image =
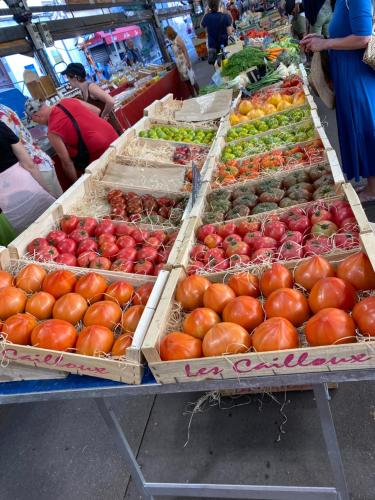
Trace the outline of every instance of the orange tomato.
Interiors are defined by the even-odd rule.
[[[255,329],[252,336],[252,340],[254,349],[259,352],[279,350],[298,348],[299,344],[299,340],[297,331],[290,321],[281,317],[274,317],[267,320]]]
[[[202,357],[202,341],[187,334],[180,332],[172,332],[165,336],[160,343],[160,356],[163,361],[180,360],[198,358]]]
[[[260,302],[255,298],[247,296],[239,296],[228,302],[223,311],[223,321],[238,324],[250,332],[260,324],[264,319],[264,313]]]
[[[54,296],[57,299],[65,294],[73,291],[77,280],[76,276],[71,271],[65,270],[57,270],[48,274],[45,278],[43,282],[42,287],[43,291],[47,292]]]
[[[85,328],[79,333],[78,339],[76,345],[76,353],[91,356],[99,356],[103,353],[110,353],[114,340],[114,335],[112,331],[105,327],[97,325],[93,325]]]
[[[209,330],[205,336],[202,343],[203,355],[207,357],[210,356],[220,356],[226,354],[235,354],[247,352],[252,344],[250,335],[244,328],[236,324],[228,322],[223,322],[216,325]]]
[[[81,321],[88,307],[86,300],[79,294],[75,293],[68,293],[59,298],[56,302],[53,308],[53,318],[57,319],[61,319],[67,321],[73,325]]]
[[[358,290],[373,290],[375,287],[375,273],[367,255],[362,252],[359,252],[348,257],[340,263],[337,268],[337,276],[347,281]]]
[[[237,296],[243,296],[245,295],[257,298],[260,294],[259,286],[259,282],[258,278],[254,275],[248,272],[243,272],[231,276],[229,280],[228,279],[228,284],[233,290]]]
[[[318,346],[338,344],[351,343],[356,341],[355,324],[352,318],[343,310],[335,308],[327,308],[321,310],[316,314],[307,322],[305,332],[307,340],[311,346]]]
[[[327,278],[324,278],[318,281],[313,287],[310,293],[308,300],[311,310],[315,313],[324,308],[336,308],[345,310],[349,310],[353,308],[356,302],[356,292],[353,286],[348,281],[334,277]]]
[[[84,316],[83,321],[85,326],[89,326],[96,325],[103,326],[112,329],[120,322],[122,311],[119,305],[112,301],[103,300],[105,301],[100,301],[93,304],[88,308]]]
[[[141,305],[135,305],[128,308],[123,314],[121,322],[122,322],[122,327],[125,332],[129,332],[134,333],[142,316],[145,306]]]
[[[29,314],[19,313],[9,317],[3,324],[2,333],[6,336],[6,340],[15,344],[26,345],[30,344],[31,334],[33,330],[37,325],[37,322],[35,317]]]
[[[48,319],[52,317],[52,313],[56,300],[52,295],[46,292],[41,291],[34,294],[27,299],[25,310],[28,313],[33,315],[39,320],[44,320]]]
[[[271,293],[265,304],[265,311],[267,318],[280,317],[287,319],[296,327],[301,326],[310,316],[310,309],[307,300],[303,294],[297,290],[289,288],[281,288]]]
[[[335,271],[332,265],[323,257],[318,255],[312,257],[306,261],[299,264],[295,270],[294,275],[295,282],[300,285],[308,291],[310,291],[312,288],[320,279],[328,277],[335,277]]]
[[[13,277],[8,272],[4,271],[0,271],[0,288],[9,287],[13,286]]]
[[[271,267],[271,268],[265,271],[262,275],[260,279],[260,287],[262,294],[266,297],[270,296],[272,292],[281,288],[293,288],[293,277],[291,272],[284,266],[275,262]]]
[[[151,294],[154,284],[152,283],[145,283],[145,284],[136,289],[133,301],[134,305],[146,305],[149,298]]]
[[[375,337],[375,297],[371,296],[364,299],[357,303],[354,307],[352,312],[352,316],[360,331],[362,335],[366,336]]]
[[[69,322],[57,319],[51,319],[37,325],[33,330],[31,336],[31,342],[33,346],[45,349],[48,349],[60,351],[66,351],[73,348],[75,346],[77,338],[77,331]]]
[[[75,292],[79,294],[87,300],[91,304],[99,301],[103,299],[103,295],[107,288],[108,284],[106,280],[103,276],[95,272],[91,272],[79,278],[75,286]]]
[[[176,291],[176,298],[177,302],[181,303],[182,307],[186,310],[190,311],[203,306],[203,296],[208,287],[211,285],[210,281],[202,276],[196,275],[192,275],[187,277],[178,283]]]
[[[21,289],[14,287],[5,287],[0,289],[0,320],[5,320],[9,317],[15,314],[24,312],[25,307],[27,299],[26,293]]]
[[[112,300],[119,304],[121,308],[130,301],[133,295],[134,291],[134,287],[125,281],[118,281],[109,285],[105,293],[106,300]]]
[[[126,349],[130,346],[131,346],[133,338],[132,338],[131,334],[127,333],[124,333],[119,336],[115,341],[112,348],[111,355],[115,357],[119,356],[123,356],[126,355]]]
[[[17,275],[15,282],[17,287],[22,289],[28,293],[41,291],[43,282],[47,274],[47,272],[44,268],[39,265],[35,264],[29,264],[20,271]]]
[[[228,302],[237,296],[230,286],[220,283],[214,283],[204,292],[203,301],[204,306],[209,308],[220,314],[223,310]]]
[[[213,327],[216,324],[220,322],[220,318],[218,314],[214,311],[208,308],[198,308],[193,311],[188,315],[186,317],[183,323],[183,328],[184,332],[194,337],[202,339],[209,329]]]

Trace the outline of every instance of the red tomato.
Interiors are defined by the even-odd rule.
[[[216,233],[216,227],[211,224],[207,224],[202,226],[198,229],[197,236],[198,240],[202,242],[204,241],[204,240],[207,235]]]
[[[13,284],[13,279],[12,275],[5,271],[0,271],[0,288],[12,286]]]
[[[75,241],[70,238],[65,238],[65,239],[59,242],[56,247],[59,253],[63,254],[68,253],[75,255],[77,244]]]
[[[246,221],[241,221],[239,225],[237,227],[237,233],[241,236],[243,237],[248,233],[259,231],[261,225],[259,221],[254,221],[250,222],[245,220]]]
[[[147,260],[141,259],[134,266],[134,272],[135,274],[148,275],[152,275],[154,270],[154,266],[151,262]]]
[[[287,230],[287,227],[285,223],[281,222],[268,221],[270,222],[266,223],[264,229],[264,236],[269,237],[279,242]]]
[[[282,244],[289,241],[293,241],[299,244],[302,244],[303,236],[301,232],[296,231],[292,231],[288,230],[289,231],[286,231],[280,240],[281,245]]]
[[[98,250],[98,246],[96,242],[91,238],[87,238],[79,242],[76,252],[77,257],[78,256],[83,253],[90,252],[97,252]]]
[[[250,248],[248,244],[243,241],[236,241],[234,242],[229,244],[226,250],[226,257],[230,257],[234,255],[249,255],[250,253]]]
[[[190,255],[193,260],[197,260],[203,262],[205,261],[206,255],[208,251],[209,250],[207,246],[199,244],[197,245],[195,245],[192,250]]]
[[[2,333],[5,337],[8,342],[15,344],[26,345],[30,344],[32,330],[37,326],[37,322],[35,317],[30,314],[16,313],[18,314],[13,315],[6,319],[2,327]]]
[[[336,205],[333,203],[330,208],[331,213],[333,217],[334,222],[339,226],[340,226],[342,221],[348,218],[350,218],[354,217],[354,215],[349,203],[342,201],[340,202],[342,203]]]
[[[104,233],[100,235],[97,240],[99,246],[103,245],[105,243],[115,243],[115,241],[117,245],[116,238],[116,236],[112,234],[108,233]]]
[[[67,293],[58,299],[54,305],[53,310],[53,318],[65,320],[74,325],[80,321],[81,321],[88,307],[86,300],[78,293]]]
[[[290,321],[282,317],[273,317],[260,324],[255,330],[252,335],[252,341],[255,351],[260,352],[283,350],[297,348],[299,345],[299,339],[297,331]]]
[[[375,273],[371,263],[367,255],[362,252],[358,252],[348,257],[341,262],[339,264],[337,268],[337,276],[347,281],[357,289],[361,291],[366,290],[371,290],[375,289]]]
[[[205,265],[201,262],[197,261],[194,261],[188,266],[187,271],[187,275],[191,276],[189,275],[195,274],[200,270],[201,270],[205,269]]]
[[[293,241],[286,241],[280,246],[279,251],[279,256],[280,260],[287,260],[298,259],[302,258],[303,253],[303,249],[301,245]]]
[[[52,317],[52,312],[54,305],[56,301],[54,297],[50,294],[46,292],[37,292],[27,299],[25,308],[25,312],[29,313],[35,317],[39,320],[44,320],[48,319]]]
[[[69,253],[61,253],[63,254],[59,254],[55,260],[55,262],[61,264],[69,266],[77,266],[77,260],[75,256]]]
[[[118,271],[126,273],[133,273],[134,271],[134,262],[130,261],[120,258],[121,259],[117,259],[112,263],[111,268],[112,271]]]
[[[204,244],[209,248],[214,248],[219,247],[221,246],[223,241],[222,237],[217,234],[210,234],[212,235],[207,235],[205,239],[204,240]]]
[[[69,234],[78,227],[79,219],[77,216],[71,215],[65,215],[62,219],[60,223],[61,229],[67,234]]]
[[[136,248],[132,247],[128,247],[126,248],[122,248],[118,253],[116,256],[116,260],[120,259],[123,260],[131,262],[135,262],[137,257],[137,252]]]
[[[295,282],[301,286],[309,292],[315,284],[322,278],[333,277],[335,276],[335,271],[332,265],[324,258],[320,256],[314,256],[305,261],[300,263],[297,267],[294,272],[294,276]]]
[[[240,296],[235,298],[234,298],[227,303],[222,313],[223,321],[238,324],[250,332],[260,324],[264,319],[264,313],[260,302],[255,298],[248,296]]]
[[[107,300],[112,300],[118,303],[122,307],[130,301],[134,293],[134,289],[132,285],[127,282],[122,280],[115,282],[108,286],[107,291],[106,289],[105,295]]]
[[[142,244],[146,242],[149,236],[149,235],[148,231],[140,229],[135,229],[132,234],[133,239],[135,240],[136,244]]]
[[[127,248],[129,247],[134,248],[136,247],[136,243],[134,239],[129,235],[124,235],[117,239],[116,243],[119,248]]]
[[[319,236],[321,237],[313,238],[309,239],[304,245],[304,256],[307,257],[311,256],[318,255],[326,254],[332,251],[333,243],[331,239],[325,236]]]
[[[319,222],[322,221],[328,221],[332,220],[332,216],[330,212],[328,210],[316,208],[312,213],[310,217],[311,217],[311,224],[314,225]]]
[[[226,236],[224,240],[222,242],[222,246],[224,250],[227,250],[227,248],[237,243],[242,241],[242,237],[237,234],[231,234],[227,236]],[[244,241],[247,243],[245,239]],[[220,235],[219,238],[221,238]]]
[[[281,288],[271,293],[265,304],[265,311],[267,318],[278,317],[282,317],[289,320],[294,326],[299,327],[310,317],[310,311],[308,303],[303,294],[297,290],[289,288]]]
[[[94,236],[95,232],[95,230],[98,224],[95,218],[89,217],[85,217],[80,220],[78,224],[78,228],[86,230],[87,232],[90,236]]]
[[[193,276],[189,276],[178,283],[176,290],[176,301],[180,303],[184,310],[190,311],[203,306],[203,297],[205,292],[211,284],[210,281],[202,276],[196,275],[197,276],[191,275]]]
[[[77,331],[71,324],[66,321],[57,319],[52,319],[41,323],[33,329],[31,337],[31,342],[33,346],[44,349],[63,351],[67,351],[71,349],[75,346],[77,338]]]
[[[40,261],[41,262],[49,261],[53,261],[58,257],[59,253],[55,247],[53,246],[44,246],[46,247],[42,247],[37,253],[36,256],[36,260]]]
[[[224,260],[223,258],[210,258],[205,267],[205,268],[208,272],[220,272],[225,270],[229,268],[229,264],[228,260]]]
[[[0,289],[0,320],[5,320],[9,317],[15,314],[23,312],[25,308],[27,297],[26,293],[22,289],[14,287],[4,287]]]
[[[211,260],[220,261],[224,259],[225,257],[224,251],[221,249],[216,248],[214,249],[209,249],[205,255],[204,263],[209,263]]]
[[[160,239],[156,237],[150,236],[147,240],[145,245],[156,249],[157,250],[159,249],[162,243]]]
[[[16,287],[20,288],[28,293],[36,292],[41,290],[43,281],[47,274],[47,272],[44,268],[39,265],[35,264],[30,264],[25,267],[17,274],[15,282]],[[6,286],[11,286],[11,282],[10,284]]]
[[[290,218],[294,218],[296,216],[304,216],[305,214],[304,210],[302,208],[296,207],[294,207],[282,213],[279,218],[280,218],[280,220],[288,225],[288,222]]]
[[[108,285],[106,279],[99,274],[94,272],[89,273],[80,277],[77,282],[74,289],[75,293],[80,295],[90,303],[93,303],[102,300],[103,294],[106,290]]]
[[[142,285],[137,289],[136,289],[133,301],[134,305],[146,305],[151,294],[153,287],[153,283],[144,283],[146,284]]]
[[[371,296],[364,299],[357,303],[354,307],[352,312],[352,316],[360,331],[362,335],[371,337],[375,337],[375,297]]]
[[[116,236],[130,236],[134,230],[134,227],[128,224],[124,223],[117,223],[115,227],[115,232]]]
[[[93,325],[82,329],[79,335],[76,346],[76,353],[88,356],[100,356],[104,353],[108,354],[111,350],[114,342],[114,335],[112,331],[105,327],[97,325]]]
[[[251,262],[254,263],[260,263],[269,262],[273,259],[274,255],[274,250],[269,248],[261,248],[252,253],[251,258]]]
[[[237,226],[233,223],[227,223],[223,225],[220,225],[217,231],[218,233],[223,239],[230,235],[235,234],[237,231]]]
[[[228,281],[228,286],[230,286],[237,296],[245,296],[258,297],[260,294],[259,285],[259,281],[257,277],[249,272],[242,272],[231,276]]]
[[[243,236],[243,241],[245,241],[249,246],[252,251],[253,249],[253,243],[255,238],[262,237],[262,232],[260,231],[256,231],[252,232],[246,233],[244,237]]]
[[[162,361],[181,360],[198,358],[202,357],[202,343],[200,339],[192,337],[191,335],[179,332],[171,332],[162,339],[160,343],[160,357]]]
[[[273,263],[271,268],[262,273],[260,280],[260,289],[263,295],[267,297],[276,290],[283,288],[293,288],[293,278],[291,272],[284,266],[278,263]]]
[[[146,306],[140,305],[135,305],[130,307],[123,313],[121,322],[122,324],[123,331],[129,333],[135,333],[136,329],[141,318],[144,310]]]
[[[156,249],[152,247],[149,247],[145,246],[137,252],[137,254],[136,259],[139,261],[144,260],[149,261],[154,264],[158,256],[158,253]]]
[[[79,257],[77,259],[77,265],[80,267],[89,267],[89,266],[91,262],[92,261],[97,258],[97,254],[94,252],[86,252],[79,255]]]
[[[311,310],[315,313],[325,308],[336,308],[345,310],[349,310],[353,308],[357,300],[356,296],[356,292],[353,286],[345,280],[334,277],[327,277],[329,278],[324,278],[318,281],[312,288],[308,299]]]
[[[188,315],[186,317],[183,323],[183,328],[184,332],[189,334],[196,338],[203,339],[204,335],[208,332],[211,327],[220,322],[220,318],[218,314],[214,311],[208,308],[202,307],[204,308],[198,308],[196,309]]]
[[[225,307],[228,302],[235,298],[235,293],[232,288],[225,284],[221,283],[214,283],[208,287],[203,296],[203,302],[204,306],[213,310],[219,314],[221,314]]]
[[[103,243],[100,248],[100,252],[102,256],[108,259],[112,259],[113,260],[119,253],[119,248],[116,244],[112,243]]]
[[[287,223],[289,229],[293,231],[297,231],[303,234],[309,229],[310,229],[311,225],[309,219],[306,215],[293,215],[288,218]]]
[[[132,336],[128,333],[124,333],[119,336],[115,341],[112,348],[111,355],[114,357],[126,356],[126,350],[132,343]]]
[[[78,243],[89,238],[89,235],[87,231],[82,229],[74,229],[70,234],[70,238],[74,240],[77,244]]]
[[[163,249],[158,251],[158,255],[156,261],[158,264],[163,263],[163,264],[167,262],[170,254],[171,253],[171,249],[169,248],[165,248]]]
[[[111,268],[111,261],[107,258],[102,256],[100,257],[96,256],[95,258],[90,261],[89,267],[93,269],[97,269],[108,270]]]
[[[99,237],[102,234],[108,233],[109,234],[114,234],[115,232],[115,226],[111,221],[107,220],[101,222],[96,226],[95,231],[95,236]]]
[[[351,343],[356,341],[355,328],[355,324],[352,318],[343,310],[335,308],[326,308],[321,310],[316,314],[307,322],[305,332],[307,340],[311,346],[338,345],[338,344]]]
[[[277,248],[277,243],[275,239],[268,237],[261,236],[253,239],[252,247],[254,251],[265,248],[269,249],[273,249]]]
[[[357,221],[355,217],[349,217],[345,219],[344,218],[341,222],[340,220],[340,228],[349,231],[358,231],[358,226]]]
[[[65,270],[57,270],[48,274],[43,281],[42,290],[53,295],[56,299],[67,293],[69,293],[73,291],[76,284],[77,280],[76,276],[71,271]]]
[[[240,267],[245,266],[250,263],[250,257],[247,255],[234,255],[230,257],[230,262],[228,267]]]
[[[219,356],[227,354],[235,354],[247,352],[252,344],[250,335],[244,328],[236,324],[228,322],[222,322],[212,327],[206,334],[203,340],[202,347],[204,356]]]
[[[66,239],[66,233],[60,230],[54,230],[49,233],[48,232],[47,238],[49,245],[56,246],[65,239]]]
[[[83,321],[85,326],[89,326],[98,325],[106,327],[110,329],[114,329],[116,325],[120,323],[122,312],[120,306],[114,302],[110,300],[104,300],[95,303],[90,306],[87,310],[84,316]]]
[[[347,232],[343,233],[337,233],[334,235],[334,239],[335,247],[338,248],[346,250],[354,249],[359,247],[359,238],[357,233],[350,232]]]
[[[166,233],[162,230],[155,230],[150,233],[150,236],[154,238],[154,237],[158,239],[161,243],[165,243],[167,239],[167,237]]]

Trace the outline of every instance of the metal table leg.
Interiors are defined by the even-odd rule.
[[[338,441],[329,401],[330,397],[327,388],[326,384],[319,384],[313,386],[316,403],[320,418],[324,438],[327,450],[328,456],[334,476],[336,487],[340,500],[349,500],[349,495]]]
[[[109,430],[110,431],[119,450],[125,461],[130,474],[137,486],[139,492],[143,500],[154,500],[154,497],[145,489],[145,480],[137,461],[115,414],[111,407],[109,402],[103,398],[96,398],[95,401],[101,414],[107,425]]]

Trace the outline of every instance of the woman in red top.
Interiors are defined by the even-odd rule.
[[[112,126],[99,116],[100,110],[92,105],[75,99],[65,98],[56,105],[52,107],[38,100],[30,100],[26,102],[26,113],[30,119],[39,124],[48,126],[48,137],[51,144],[60,158],[64,170],[70,180],[75,181],[88,164],[100,157],[118,136]],[[88,152],[87,164],[77,166],[77,156],[79,148],[79,139],[76,127],[78,125],[82,140]]]

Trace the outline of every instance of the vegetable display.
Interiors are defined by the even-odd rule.
[[[304,142],[313,139],[316,133],[312,123],[306,123],[308,124],[303,124],[278,131],[274,131],[262,136],[252,138],[246,140],[242,140],[232,144],[227,145],[223,150],[221,159],[224,161],[240,158],[266,152],[272,149],[290,144],[294,144],[300,142]]]
[[[269,178],[250,184],[243,184],[232,190],[226,189],[219,189],[211,192],[207,197],[206,211],[203,217],[203,221],[218,222],[261,213],[280,208],[285,208],[315,200],[331,198],[337,195],[333,179],[328,170],[312,170],[313,174],[318,173],[321,177],[310,176],[307,171],[299,171],[288,175],[284,178]]]
[[[247,272],[232,274],[227,283],[214,283],[201,276],[188,276],[178,283],[175,299],[183,311],[178,325],[174,325],[174,330],[163,337],[160,344],[160,356],[163,361],[168,361],[217,356],[224,356],[252,351],[261,352],[295,349],[305,346],[323,346],[357,342],[357,332],[366,337],[375,336],[375,297],[366,295],[374,292],[375,275],[368,258],[363,252],[354,253],[337,263],[331,263],[321,256],[314,256],[296,266],[294,272],[281,264],[275,263],[257,275]],[[360,285],[353,279],[338,277],[342,268],[351,268],[356,276],[367,276],[367,282]],[[306,280],[313,286],[310,290],[303,287]],[[243,284],[238,289],[238,282]]]
[[[259,67],[264,65],[265,53],[261,50],[257,48],[253,47],[247,47],[229,57],[227,64],[224,65],[221,71],[222,76],[232,79],[239,75],[241,73],[253,67]]]
[[[139,132],[139,137],[157,140],[164,140],[169,141],[202,144],[210,145],[215,137],[216,130],[212,129],[190,129],[164,125],[160,126],[156,126],[156,125],[147,130]]]
[[[104,276],[93,272],[79,276],[66,269],[62,269],[48,272],[42,267],[36,264],[29,264],[16,274],[15,278],[9,273],[11,285],[0,289],[0,319],[2,323],[0,335],[3,339],[14,344],[29,345],[44,349],[73,352],[90,356],[125,356],[127,347],[131,345],[133,336],[153,287],[153,283],[146,283],[135,289],[129,282],[122,280],[109,284]]]
[[[354,249],[359,247],[359,239],[358,228],[350,205],[345,201],[338,200],[330,202],[319,201],[304,207],[293,207],[278,214],[272,214],[262,220],[247,219],[219,224],[206,223],[197,230],[197,241],[191,250],[188,274],[199,273],[212,273],[221,272],[234,267],[244,267],[265,262],[296,260],[315,255],[329,254],[335,250],[345,251]],[[270,202],[267,207],[272,208]]]
[[[28,254],[38,261],[52,261],[56,263],[71,266],[83,267],[147,275],[157,275],[167,261],[170,252],[179,231],[168,232],[161,229],[150,230],[140,228],[133,224],[113,222],[109,219],[103,219],[99,221],[90,217],[80,218],[74,215],[68,215],[61,220],[60,229],[53,230],[45,237],[38,237],[31,241],[27,247]]]

